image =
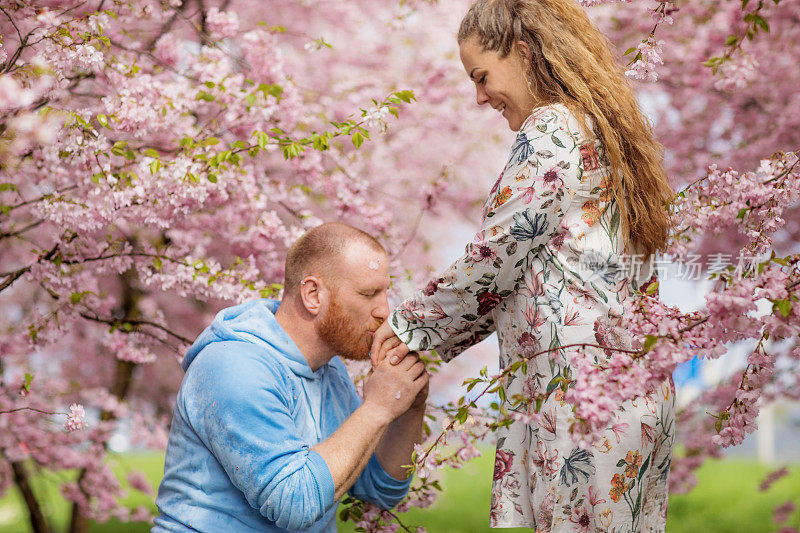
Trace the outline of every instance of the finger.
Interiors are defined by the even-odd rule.
[[[373,341],[370,354],[374,368],[380,362],[379,355],[381,346],[385,340],[396,335],[387,322],[384,322],[373,334]]]
[[[386,360],[387,360],[387,351],[391,350],[400,345],[400,340],[396,338],[392,338],[384,341],[378,351],[377,360],[379,364]]]
[[[389,351],[393,349],[400,345],[401,343],[400,339],[396,337],[392,337],[385,340],[381,345],[378,351],[384,355]]]
[[[420,360],[416,352],[409,351],[408,353],[404,355],[403,359],[399,362],[397,364],[401,369],[405,370],[409,369]]]
[[[401,342],[398,346],[388,351],[386,355],[389,359],[391,364],[395,365],[399,363],[410,351],[407,345]]]
[[[387,352],[395,348],[400,345],[401,341],[396,337],[391,337],[384,340],[378,349],[378,361],[383,361],[387,356]]]
[[[413,383],[415,387],[418,394],[424,390],[426,397],[428,389],[430,380],[430,376],[427,372],[423,372]]]
[[[420,360],[410,368],[408,372],[412,375],[414,380],[418,379],[425,371],[425,365]]]

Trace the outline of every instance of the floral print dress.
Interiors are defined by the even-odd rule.
[[[540,353],[505,382],[506,398],[521,394],[528,398],[548,392],[548,385],[569,374],[570,351],[559,347],[580,342],[615,346],[626,341],[611,337],[603,324],[622,320],[623,301],[649,282],[651,263],[639,264],[623,247],[619,213],[605,178],[609,170],[596,139],[585,134],[575,116],[562,104],[538,107],[520,128],[506,165],[485,202],[482,227],[463,254],[441,277],[430,282],[423,291],[405,302],[388,318],[395,334],[413,350],[437,350],[445,361],[494,332],[498,332],[501,369],[519,359]],[[654,532],[666,529],[667,481],[674,435],[674,387],[669,380],[645,397],[624,403],[604,435],[587,450],[575,446],[567,432],[573,416],[560,388],[553,389],[541,407],[536,422],[517,421],[499,430],[489,524],[493,527],[533,527],[538,532]],[[531,416],[533,407],[524,406],[525,414]]]

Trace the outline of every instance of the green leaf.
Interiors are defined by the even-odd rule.
[[[77,304],[83,299],[84,295],[84,293],[76,292],[72,292],[70,295],[70,301],[73,305]]]
[[[267,145],[269,141],[269,137],[266,133],[262,132],[257,132],[255,135],[258,146],[262,148],[262,149],[266,149]]]
[[[110,129],[108,125],[108,118],[106,115],[102,114],[98,114],[97,116],[97,120],[100,125],[106,128]]]
[[[160,153],[156,150],[152,148],[146,148],[143,153],[147,156],[154,158],[160,158]]]
[[[792,304],[790,300],[786,299],[782,299],[773,302],[773,313],[778,312],[784,318],[788,317],[792,310]]]
[[[163,166],[163,164],[161,160],[160,159],[156,159],[150,163],[149,168],[151,175],[155,175]]]
[[[646,293],[647,295],[651,295],[657,292],[659,288],[659,283],[658,281],[654,281],[647,286]]]
[[[15,185],[11,183],[0,183],[0,192],[11,191],[18,191],[18,187]]]
[[[279,101],[283,93],[283,87],[279,85],[275,84],[271,84],[261,83],[256,90],[256,92],[262,92],[265,98],[269,95],[273,96]]]
[[[637,47],[631,47],[625,51],[623,55],[624,56],[629,54],[637,50]]]
[[[161,271],[163,266],[163,264],[161,258],[157,257],[153,259],[153,266],[159,271]]]
[[[125,149],[127,146],[127,141],[116,141],[111,148],[111,152],[113,155],[122,156],[125,154]]]
[[[642,349],[646,352],[650,350],[655,345],[659,338],[657,336],[651,335],[647,335]]]
[[[413,91],[409,90],[404,90],[394,93],[399,98],[404,102],[409,103],[413,100],[416,100]]]
[[[215,87],[215,83],[212,81],[208,81],[204,82],[204,85],[210,89],[214,88]]]
[[[725,43],[726,46],[731,46],[737,43],[739,39],[738,36],[734,35],[729,35],[726,40]]]
[[[357,132],[352,135],[352,142],[355,148],[357,149],[362,145],[364,141],[364,137],[360,131],[355,131]]]
[[[764,32],[769,32],[769,27],[767,22],[764,17],[757,13],[751,13],[746,16],[745,19],[747,21],[749,15],[750,21],[754,23],[754,25],[761,28]]]
[[[218,179],[217,180],[217,175],[213,173],[208,173],[207,176],[208,181],[212,183],[217,183]]]
[[[552,134],[551,137],[552,142],[557,146],[563,148],[565,148],[565,146],[559,138],[554,134]]]
[[[21,386],[26,392],[30,392],[31,384],[35,376],[31,374],[26,372],[24,378],[24,380]]]
[[[209,102],[216,100],[214,96],[204,91],[200,91],[196,96],[195,100],[201,100]]]

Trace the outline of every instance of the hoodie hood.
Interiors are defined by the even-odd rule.
[[[316,379],[319,375],[312,371],[307,361],[294,342],[278,323],[274,315],[279,306],[278,300],[260,299],[224,309],[217,314],[211,325],[204,330],[189,349],[181,363],[182,369],[186,371],[198,354],[212,343],[226,341],[240,341],[268,348],[270,352],[283,358],[283,362],[297,375],[309,379]]]

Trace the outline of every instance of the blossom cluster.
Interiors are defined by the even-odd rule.
[[[636,48],[638,51],[633,62],[625,73],[628,76],[636,79],[654,82],[658,79],[657,65],[663,65],[663,61],[661,57],[662,51],[663,40],[656,40],[651,37],[638,44]]]

